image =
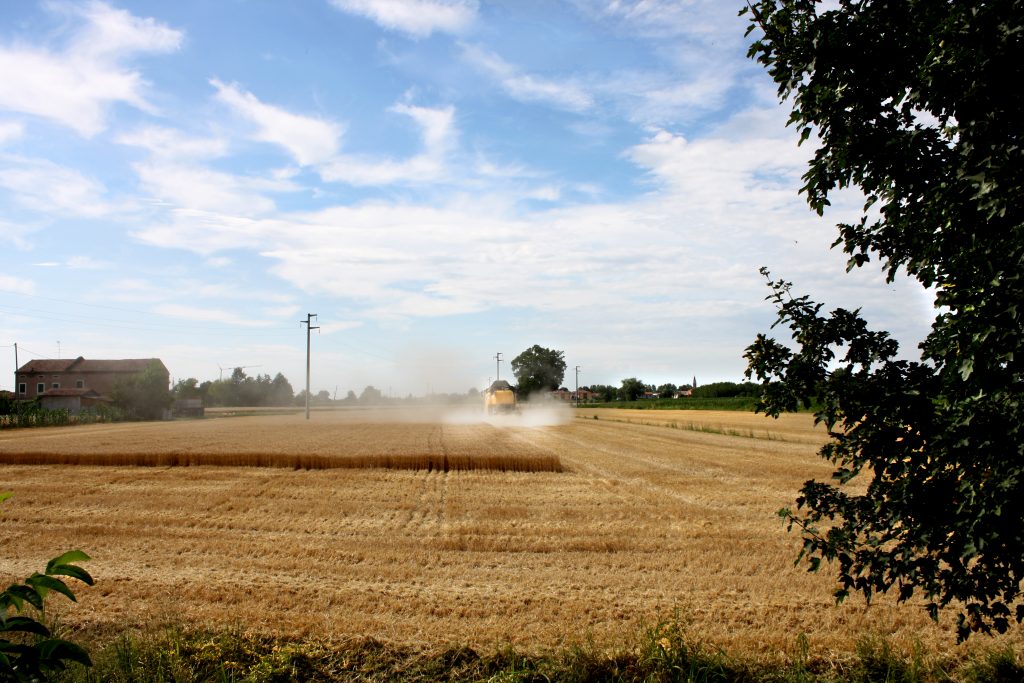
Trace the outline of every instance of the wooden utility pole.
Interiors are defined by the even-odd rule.
[[[495,381],[500,380],[500,363],[502,360],[501,355],[502,357],[502,352],[497,352],[495,357],[496,363],[496,374]]]
[[[300,325],[305,323],[307,330],[307,347],[306,370],[305,416],[308,421],[310,418],[310,338],[312,329],[319,329],[319,326],[311,326],[313,320],[318,314],[308,313],[306,320],[300,321]]]

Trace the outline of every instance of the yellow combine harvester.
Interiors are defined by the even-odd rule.
[[[504,380],[495,380],[484,393],[484,405],[486,414],[509,413],[513,413],[518,411],[515,394],[508,382]]]

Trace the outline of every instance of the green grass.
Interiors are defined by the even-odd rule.
[[[843,681],[909,683],[938,683],[943,680],[982,683],[1024,680],[1024,664],[1013,650],[987,648],[980,642],[975,654],[958,662],[939,655],[925,655],[920,648],[902,654],[882,637],[864,639],[846,659],[831,653],[818,656],[810,651],[806,639],[798,635],[785,663],[767,664],[737,658],[696,638],[676,619],[643,630],[632,644],[616,650],[603,650],[585,642],[545,653],[527,654],[506,645],[486,654],[457,644],[429,651],[387,644],[370,638],[335,641],[309,639],[290,640],[248,635],[238,629],[207,631],[172,628],[156,633],[130,633],[91,648],[95,667],[86,669],[77,665],[53,679],[67,683],[180,683],[233,682],[260,683],[357,681],[548,682],[618,681],[623,683],[663,681],[769,683],[827,683]]]

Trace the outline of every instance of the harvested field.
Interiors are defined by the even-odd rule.
[[[627,642],[640,626],[677,613],[690,632],[730,651],[778,660],[795,651],[797,635],[805,633],[814,652],[843,654],[865,635],[886,635],[908,648],[917,640],[929,651],[954,649],[952,625],[931,623],[918,604],[899,607],[886,597],[867,606],[858,597],[836,607],[831,579],[792,565],[800,541],[785,532],[774,511],[792,501],[802,481],[831,471],[814,453],[823,436],[812,428],[810,415],[789,416],[780,423],[745,414],[717,413],[658,416],[621,411],[581,412],[567,423],[532,427],[529,420],[490,424],[435,415],[416,417],[357,411],[315,414],[308,425],[300,416],[269,416],[0,433],[0,462],[36,453],[73,458],[200,452],[227,458],[254,452],[345,459],[446,454],[450,457],[545,458],[558,462],[562,471],[475,469],[295,469],[291,466],[188,467],[0,464],[0,489],[15,492],[0,518],[0,574],[7,578],[33,571],[60,551],[79,546],[95,558],[87,566],[98,580],[61,619],[99,633],[178,620],[195,624],[238,625],[255,632],[330,637],[369,636],[404,644],[460,643],[484,648],[507,642],[532,650],[590,638],[600,645]]]
[[[488,423],[443,424],[437,411],[420,414],[355,410],[317,414],[317,420],[308,422],[297,414],[168,423],[120,423],[0,432],[0,464],[174,467],[185,466],[272,467],[295,469],[331,469],[372,468],[451,471],[485,470],[535,472],[560,472],[561,466],[556,455],[530,446]]]

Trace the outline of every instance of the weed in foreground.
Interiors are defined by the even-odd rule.
[[[936,683],[954,681],[969,683],[1015,683],[1024,680],[1024,666],[1012,648],[981,650],[965,661],[951,662],[936,655],[928,659],[918,646],[908,655],[900,655],[884,637],[863,638],[850,658],[839,662],[829,657],[815,657],[804,636],[798,636],[789,663],[762,663],[737,658],[693,636],[682,622],[674,618],[642,630],[632,647],[608,650],[587,641],[540,654],[519,652],[510,646],[501,646],[488,655],[460,645],[429,651],[383,643],[370,638],[333,642],[314,640],[290,640],[248,635],[236,629],[211,632],[172,628],[161,632],[125,634],[105,645],[93,645],[93,668],[73,667],[54,679],[63,683],[274,683],[374,681],[424,683],[431,681],[509,683],[587,683],[595,680],[628,683],[839,683],[847,681],[879,683]]]

